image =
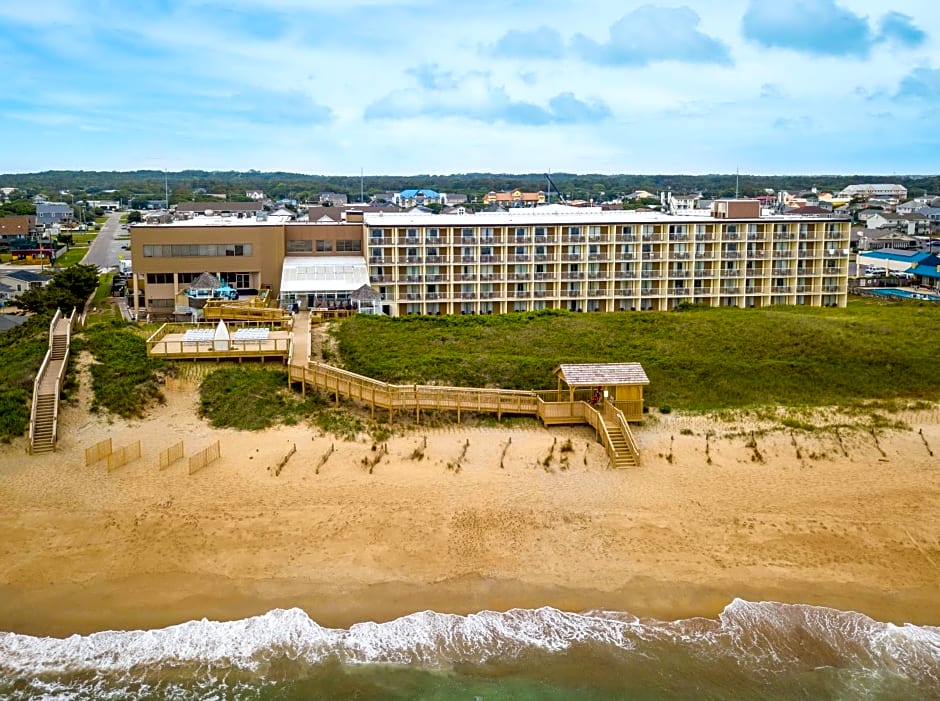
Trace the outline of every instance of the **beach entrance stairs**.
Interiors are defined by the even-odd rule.
[[[299,383],[304,393],[308,387],[334,395],[337,405],[341,398],[360,402],[371,407],[373,418],[377,409],[389,411],[389,421],[394,421],[395,412],[414,413],[416,420],[420,422],[421,411],[455,411],[459,422],[462,413],[495,413],[499,419],[504,414],[537,416],[545,425],[588,424],[592,426],[615,468],[638,467],[640,462],[639,449],[627,420],[642,420],[642,399],[617,403],[595,387],[584,399],[573,390],[527,391],[422,385],[395,385],[382,382],[315,361],[304,362],[306,353],[297,353],[288,366],[289,384]]]
[[[68,362],[71,332],[76,316],[75,309],[66,319],[58,309],[50,324],[49,339],[49,348],[34,382],[29,437],[29,451],[34,454],[50,452],[54,451],[57,439],[59,396]]]

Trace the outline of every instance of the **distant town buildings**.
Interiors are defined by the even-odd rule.
[[[403,209],[410,209],[417,206],[425,206],[431,204],[438,204],[442,205],[447,203],[447,196],[432,189],[407,189],[395,194],[393,198],[393,202]]]
[[[348,195],[344,193],[328,192],[319,193],[318,202],[322,205],[343,206],[348,204]]]
[[[506,208],[515,207],[535,207],[546,202],[546,196],[543,191],[533,192],[526,192],[519,189],[503,192],[496,192],[492,191],[486,194],[483,198],[483,204],[488,206],[495,205]]]
[[[857,184],[848,186],[838,193],[838,198],[843,199],[849,199],[860,196],[868,198],[875,197],[894,198],[900,200],[907,198],[907,189],[899,184],[878,183],[872,184],[866,183],[864,184]]]
[[[59,202],[43,202],[36,202],[36,224],[43,229],[48,229],[54,226],[60,226],[70,224],[74,221],[74,214],[72,206],[68,204]]]

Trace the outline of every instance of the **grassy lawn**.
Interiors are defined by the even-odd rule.
[[[852,301],[847,308],[776,307],[765,310],[699,309],[682,312],[589,314],[534,312],[495,316],[378,318],[358,315],[336,326],[335,333],[346,369],[386,381],[531,389],[556,387],[552,371],[560,362],[642,362],[651,382],[646,394],[649,405],[701,410],[777,404],[787,406],[852,405],[864,400],[907,398],[936,400],[940,395],[940,366],[936,353],[940,316],[940,304]]]
[[[56,259],[55,264],[58,267],[68,267],[80,263],[88,251],[87,247],[74,246]]]

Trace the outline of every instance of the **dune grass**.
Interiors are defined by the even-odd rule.
[[[48,335],[51,315],[43,314],[29,317],[25,323],[0,334],[0,427],[0,442],[7,443],[13,438],[24,434],[29,428],[30,406],[34,380],[48,348]]]
[[[334,328],[346,369],[386,381],[530,389],[555,387],[554,368],[561,362],[641,362],[651,381],[646,393],[648,405],[699,411],[772,404],[791,406],[852,405],[864,400],[905,398],[936,400],[940,395],[940,366],[936,354],[940,317],[940,304],[852,301],[847,308],[776,307],[763,310],[707,308],[679,312],[588,314],[553,311],[486,316],[377,318],[365,316],[353,317]]]

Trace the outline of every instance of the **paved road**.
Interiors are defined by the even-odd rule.
[[[120,222],[121,213],[113,212],[108,215],[97,236],[92,242],[82,262],[88,265],[94,265],[101,269],[108,269],[116,267],[121,254],[127,260],[130,256],[129,251],[124,251],[122,247],[129,244],[129,240],[118,240],[117,238],[122,232]]]

